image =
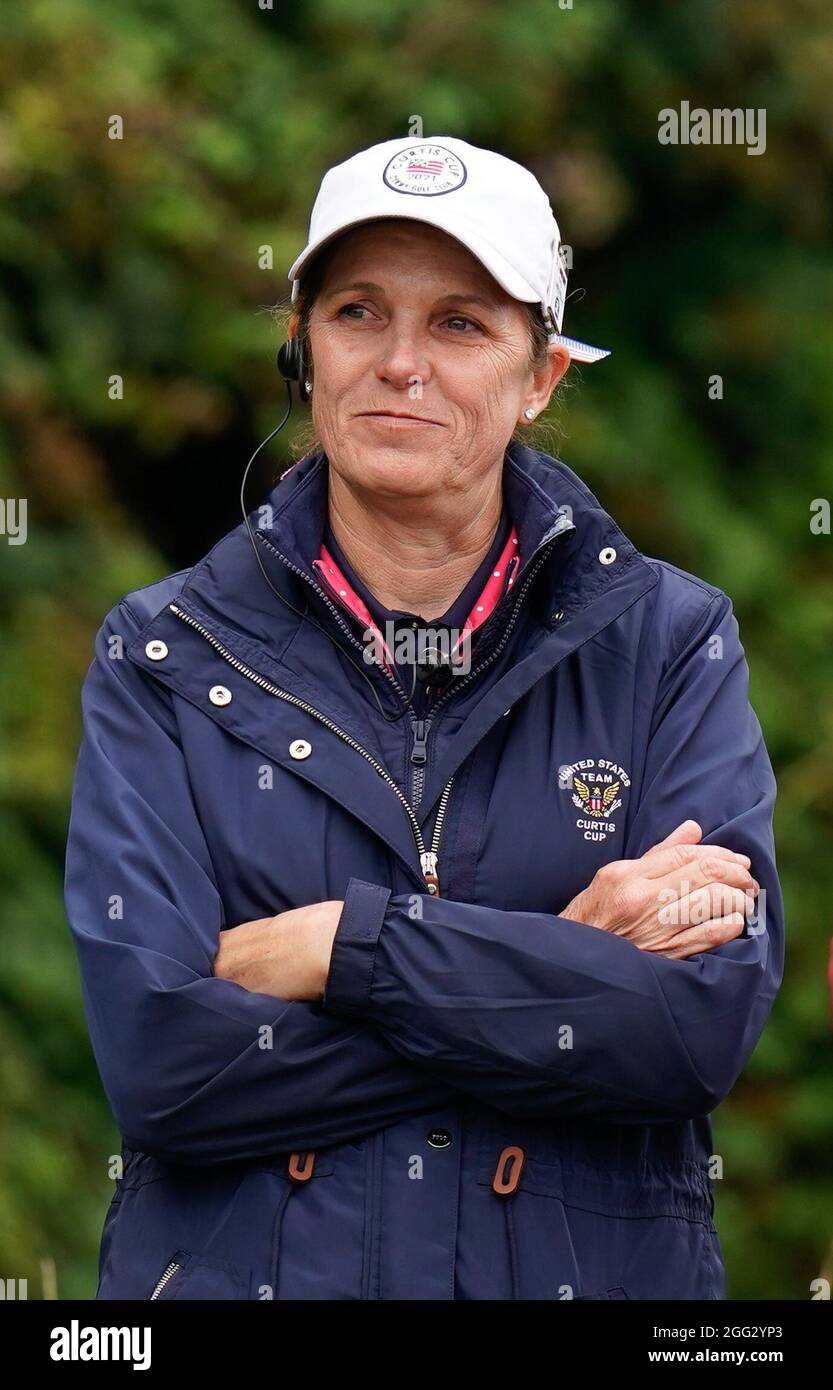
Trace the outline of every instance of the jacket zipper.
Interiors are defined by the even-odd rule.
[[[412,781],[412,805],[417,808],[422,798],[425,776],[425,767],[427,760],[427,739],[431,724],[431,718],[415,718],[411,721],[414,737],[414,741],[410,760],[413,768]]]
[[[268,693],[287,702],[313,716],[367,760],[377,773],[391,788],[407,813],[419,856],[423,875],[431,895],[439,895],[439,883],[437,865],[440,839],[445,812],[454,778],[450,779],[442,794],[435,823],[430,850],[426,849],[420,826],[412,806],[384,767],[350,735],[341,729],[328,717],[298,697],[284,691],[235,657],[205,626],[173,602],[168,607],[176,616],[197,630],[230,665]]]
[[[443,694],[439,696],[432,708],[432,719],[444,703],[464,687],[497,659],[504,649],[512,633],[526,593],[533,579],[543,564],[553,546],[564,532],[563,531],[539,547],[540,552],[536,562],[533,553],[526,578],[517,596],[510,616],[500,640],[488,656],[465,676],[451,683]]]
[[[492,663],[503,651],[511,635],[527,589],[543,563],[549,551],[559,537],[557,536],[539,547],[540,553],[536,562],[534,553],[523,584],[517,595],[512,611],[500,641],[485,659],[464,677],[452,683],[444,694],[440,696],[431,708],[430,717],[411,720],[414,742],[411,755],[411,762],[414,769],[412,777],[412,803],[417,808],[423,796],[427,758],[427,740],[436,713],[449,698],[458,692]]]
[[[354,635],[338,609],[323,589],[300,568],[290,561],[260,531],[256,531],[257,538],[272,551],[290,571],[302,578],[324,602],[336,620],[340,628],[354,647],[361,652],[364,661],[366,648]],[[394,673],[383,664],[375,659],[371,664],[377,667],[407,704],[408,695]]]
[[[433,895],[439,896],[440,885],[438,875],[438,853],[440,836],[452,785],[453,777],[445,787],[441,796],[434,828],[431,850],[420,855],[423,874],[429,887],[429,892]]]
[[[150,1300],[155,1300],[159,1298],[161,1294],[176,1272],[183,1267],[178,1261],[172,1261],[167,1267],[160,1278],[154,1290],[150,1296]]]
[[[566,529],[575,530],[574,526],[570,526],[539,546],[530,559],[525,579],[518,593],[508,622],[500,641],[488,657],[463,678],[454,682],[432,707],[430,718],[411,718],[411,724],[414,740],[410,758],[413,769],[411,791],[412,808],[418,807],[422,799],[427,761],[427,739],[436,712],[451,695],[455,694],[491,664],[503,651],[510,637],[526,592],[552,547]],[[294,573],[303,578],[325,603],[352,644],[364,653],[362,645],[354,636],[335,605],[321,588],[304,571],[287,559],[261,531],[256,531],[258,538]],[[408,704],[408,696],[394,674],[378,662],[374,662]]]
[[[256,531],[258,539],[272,551],[290,571],[302,578],[325,603],[341,629],[352,645],[362,652],[364,658],[365,649],[352,632],[337,607],[322,588],[307,574],[287,558],[261,531]],[[411,762],[415,769],[412,781],[412,807],[417,808],[421,800],[424,783],[424,769],[427,758],[425,747],[425,739],[430,722],[412,719],[411,725],[415,735],[415,744],[411,754]],[[393,671],[375,659],[374,664],[390,682],[407,705],[409,697]],[[424,737],[421,731],[423,727],[427,729]],[[417,734],[417,724],[421,730]]]

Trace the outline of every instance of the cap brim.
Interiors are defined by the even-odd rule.
[[[343,223],[307,245],[289,269],[288,278],[293,282],[291,298],[296,299],[301,275],[319,251],[348,230],[378,219],[413,220],[434,226],[464,246],[479,260],[506,292],[514,298],[526,303],[540,303],[539,295],[492,245],[476,234],[463,227],[452,233],[444,224],[440,210],[432,206],[429,198],[428,206],[405,213],[400,211],[392,212],[388,208],[365,212],[361,217]],[[609,350],[601,349],[560,334],[551,336],[550,341],[566,347],[572,360],[591,363],[610,355]]]
[[[375,220],[412,220],[433,226],[464,246],[481,262],[497,282],[514,298],[527,302],[539,302],[539,295],[490,243],[460,222],[454,232],[446,226],[442,210],[432,205],[432,200],[425,200],[429,204],[406,212],[399,210],[391,211],[389,206],[376,210],[368,209],[360,217],[346,221],[307,245],[289,269],[288,278],[294,282],[292,298],[296,297],[295,287],[299,278],[316,254],[339,236],[354,228]]]

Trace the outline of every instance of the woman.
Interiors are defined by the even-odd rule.
[[[571,469],[518,441],[571,362],[606,355],[560,335],[566,278],[548,198],[529,172],[498,155],[444,136],[423,144],[394,140],[362,152],[326,174],[315,206],[308,245],[291,270],[295,314],[282,368],[310,399],[318,446],[283,476],[254,520],[228,533],[200,563],[126,595],[104,619],[83,693],[84,726],[68,838],[66,896],[95,1056],[123,1141],[124,1168],[103,1227],[99,1299],[722,1299],[722,1256],[713,1221],[710,1113],[730,1090],[757,1042],[782,976],[784,931],[772,836],[775,779],[747,692],[747,667],[728,597],[666,562],[642,556]]]

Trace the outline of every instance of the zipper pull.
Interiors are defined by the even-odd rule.
[[[412,719],[412,728],[414,736],[414,744],[411,755],[411,763],[416,766],[424,766],[427,760],[427,730],[428,721],[421,719]]]
[[[428,887],[429,893],[433,896],[440,896],[440,886],[437,871],[437,864],[438,854],[432,851],[425,851],[420,856],[422,871]]]

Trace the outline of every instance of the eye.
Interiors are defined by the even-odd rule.
[[[469,330],[480,331],[481,326],[474,320],[462,315],[453,315],[444,320],[444,323],[452,327],[452,331],[459,334],[467,333]]]
[[[368,312],[365,305],[353,302],[349,302],[341,306],[336,315],[352,318],[356,321],[361,321],[361,316]]]

